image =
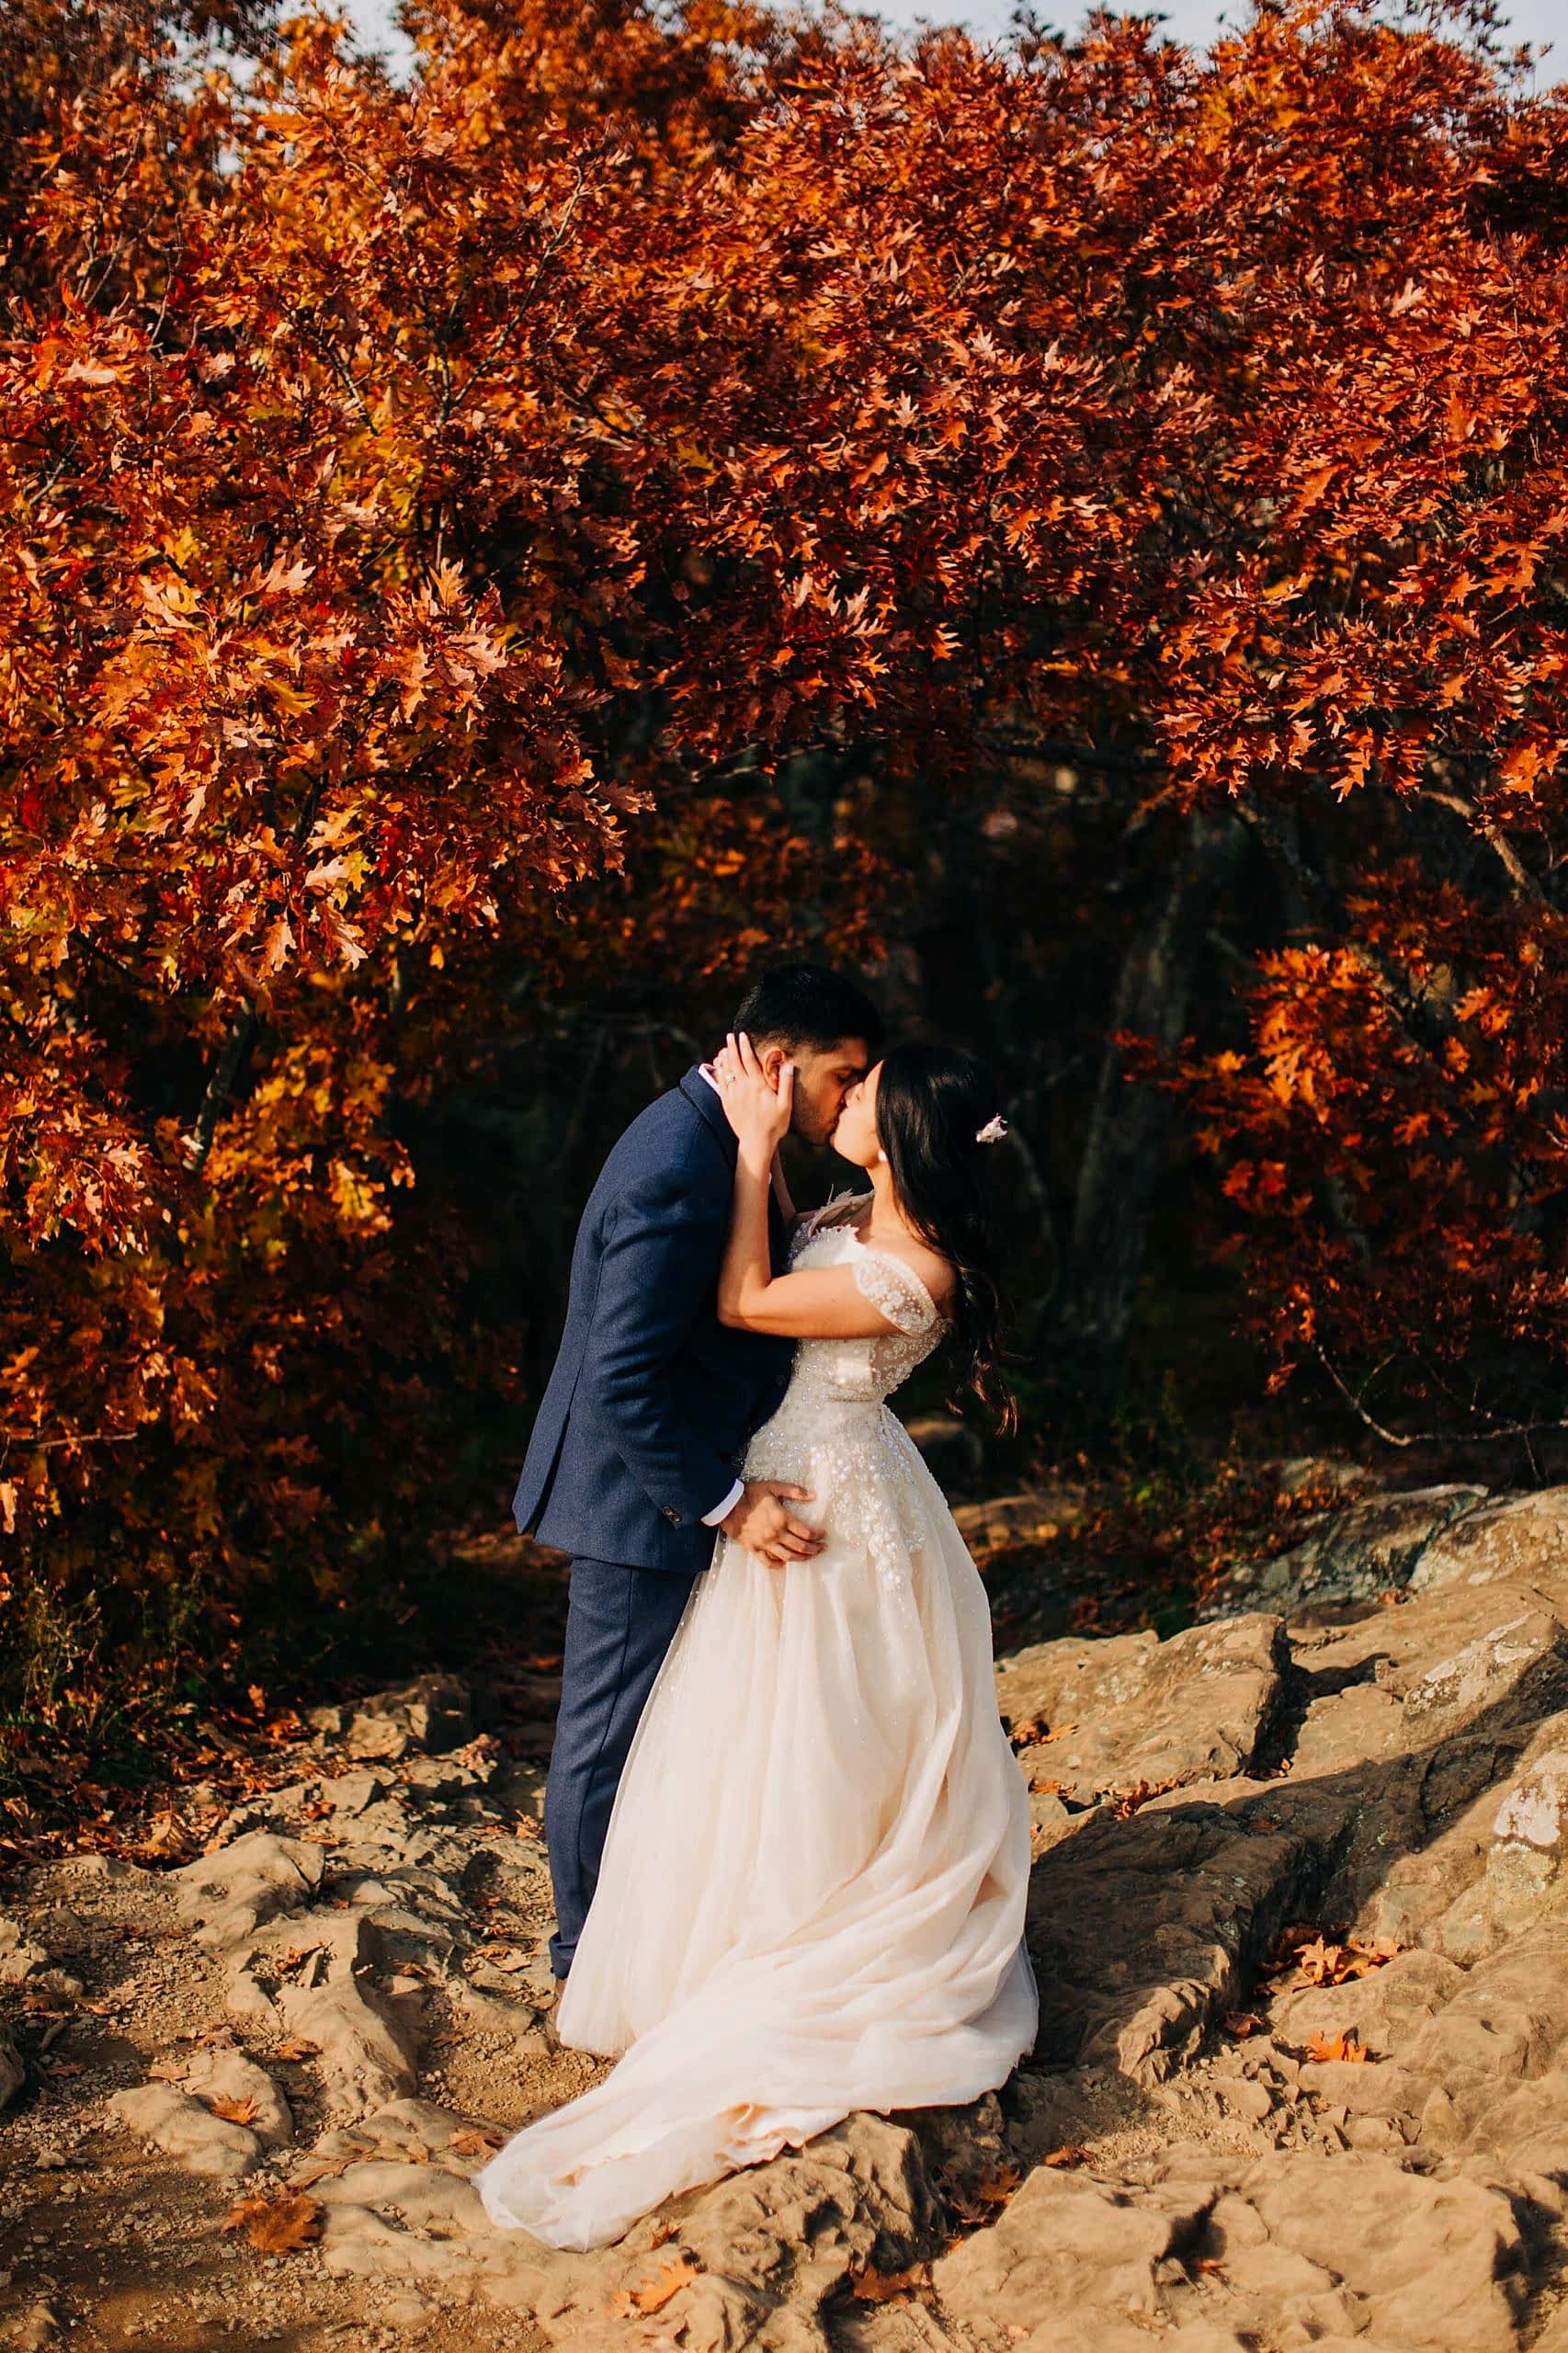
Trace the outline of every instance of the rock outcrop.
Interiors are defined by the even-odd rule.
[[[306,2320],[437,2327],[444,2347],[680,2346],[686,2352],[1144,2353],[1153,2337],[1176,2353],[1568,2353],[1568,1492],[1509,1497],[1451,1485],[1344,1501],[1289,1553],[1234,1575],[1212,1612],[1182,1632],[1039,1643],[998,1662],[998,1701],[1032,1790],[1036,1847],[1028,1928],[1043,1998],[1038,2050],[1004,2090],[960,2109],[854,2116],[803,2148],[675,2201],[608,2250],[568,2256],[489,2225],[470,2178],[502,2136],[603,2073],[540,2031],[551,1915],[539,1772],[473,1735],[466,1695],[440,1679],[322,1715],[288,1782],[211,1818],[199,1859],[157,1874],[89,1858],[37,1868],[12,1890],[0,1928],[0,2088],[25,2197],[50,2201],[50,2230],[9,2256],[17,2310],[93,2327],[114,2292],[82,2288],[126,2182],[178,2230],[137,2243],[149,2332],[188,2325],[190,2244],[230,2294],[242,2276],[258,2344]],[[286,2253],[255,2251],[229,2210],[279,2217]],[[16,2188],[0,2190],[0,2220],[21,2229]]]

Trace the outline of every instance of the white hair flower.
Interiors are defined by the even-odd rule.
[[[1008,1122],[999,1114],[992,1117],[986,1124],[977,1131],[975,1140],[978,1143],[988,1144],[1001,1141],[1009,1131]]]

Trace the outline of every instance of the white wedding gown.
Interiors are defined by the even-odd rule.
[[[885,1401],[940,1337],[938,1312],[911,1269],[859,1238],[869,1195],[834,1202],[797,1230],[792,1265],[852,1264],[859,1287],[899,1329],[881,1338],[801,1341],[785,1401],[747,1448],[745,1474],[795,1481],[814,1492],[801,1512],[828,1532],[816,1558],[777,1570],[722,1536],[693,1590],[635,1732],[613,1807],[598,1881],[556,2014],[562,2043],[620,2061],[605,2081],[521,2129],[474,2177],[492,2221],[578,2251],[613,2240],[662,2200],[801,2143],[851,2113],[964,2102],[1001,2085],[1035,2040],[1037,1983],[1022,1939],[1030,1850],[1028,1790],[997,1714],[987,1595],[938,1487]]]

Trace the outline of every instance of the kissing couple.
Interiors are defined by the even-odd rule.
[[[574,1252],[565,1328],[513,1503],[518,1529],[572,1554],[561,1704],[545,1788],[545,1830],[556,1904],[554,2038],[619,2063],[592,2088],[523,2126],[474,2177],[491,2220],[571,2250],[608,2244],[664,2200],[802,2143],[853,2112],[963,2103],[1001,2086],[1035,2040],[1039,1992],[1023,1936],[1030,1848],[1028,1790],[996,1709],[989,1600],[940,1490],[887,1400],[937,1347],[949,1351],[955,1381],[1006,1422],[1012,1411],[997,1362],[999,1307],[988,1159],[1006,1126],[986,1073],[970,1054],[912,1041],[881,1051],[881,1017],[860,989],[827,969],[794,963],[765,972],[744,997],[724,1047],[642,1112],[612,1149],[585,1209]],[[777,1154],[790,1130],[863,1170],[867,1188],[797,1215]]]

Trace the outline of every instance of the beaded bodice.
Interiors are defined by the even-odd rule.
[[[942,1335],[942,1318],[924,1284],[909,1267],[893,1255],[867,1246],[859,1232],[873,1199],[870,1194],[839,1197],[801,1222],[790,1247],[790,1271],[849,1263],[858,1290],[897,1328],[889,1334],[868,1337],[803,1339],[797,1345],[789,1402],[793,1404],[841,1402],[881,1403],[892,1394],[933,1349]]]
[[[919,1542],[925,1518],[940,1497],[913,1443],[885,1401],[934,1349],[943,1335],[944,1320],[920,1279],[901,1259],[866,1245],[859,1230],[872,1197],[862,1195],[836,1199],[799,1225],[790,1247],[790,1271],[849,1264],[858,1288],[896,1328],[884,1334],[853,1338],[812,1338],[798,1342],[789,1391],[776,1414],[752,1438],[744,1461],[746,1476],[796,1482],[810,1491],[811,1503],[798,1506],[801,1516],[826,1529],[829,1546],[812,1566],[820,1574],[835,1563],[856,1574],[858,1562],[870,1564],[884,1590],[908,1592],[910,1548]]]

